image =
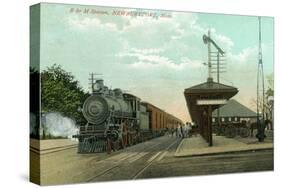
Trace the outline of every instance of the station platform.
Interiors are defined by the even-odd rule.
[[[211,155],[236,152],[251,151],[270,149],[273,149],[273,142],[269,140],[265,140],[265,142],[258,142],[256,138],[240,139],[239,137],[238,139],[234,138],[227,138],[224,136],[219,136],[213,135],[213,146],[209,147],[207,142],[199,135],[198,136],[194,136],[189,138],[184,138],[179,145],[174,155],[176,157],[185,157],[198,156]]]

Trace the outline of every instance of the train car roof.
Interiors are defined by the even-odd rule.
[[[134,95],[127,93],[123,93],[123,97],[126,98],[132,98],[140,100],[140,98],[139,98]]]
[[[148,102],[141,101],[143,102],[140,103],[144,105],[148,105],[152,106],[152,107],[157,109],[170,116],[174,119],[177,119],[175,120],[179,121],[183,123],[183,121],[171,114],[167,112],[162,109],[161,109],[158,107]]]
[[[166,113],[164,110],[148,102],[143,101],[140,103],[144,105],[148,105],[152,106],[152,107],[157,109],[161,111]]]

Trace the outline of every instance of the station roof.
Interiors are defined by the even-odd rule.
[[[215,82],[214,82],[212,78],[208,78],[206,82],[196,85],[195,85],[184,90],[184,94],[186,101],[189,113],[191,117],[192,121],[194,121],[199,122],[203,113],[202,108],[197,105],[197,100],[200,99],[229,99],[238,93],[238,89],[235,87],[230,86],[223,84]],[[219,105],[212,106],[213,110],[219,107]]]
[[[219,108],[220,110],[220,117],[243,117],[245,118],[256,117],[257,115],[258,114],[247,107],[237,101],[233,99],[232,99],[228,101],[227,104]],[[217,108],[212,114],[213,117],[217,117]]]
[[[208,81],[191,87],[186,89],[185,89],[184,93],[187,94],[192,94],[215,93],[225,93],[229,92],[233,93],[233,92],[237,93],[238,91],[238,89],[234,87],[219,83],[215,82],[213,82],[211,78],[211,80],[208,79]]]

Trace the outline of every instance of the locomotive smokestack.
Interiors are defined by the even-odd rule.
[[[96,84],[99,86],[101,87],[99,88],[103,88],[104,86],[104,82],[101,78],[100,80],[96,80]]]
[[[104,81],[101,79],[97,80],[96,81],[94,84],[94,91],[97,92],[102,92],[100,91],[104,90]]]

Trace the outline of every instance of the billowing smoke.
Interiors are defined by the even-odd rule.
[[[75,126],[75,121],[67,117],[63,116],[59,113],[55,112],[50,113],[44,114],[44,116],[42,118],[42,125],[45,132],[45,135],[51,135],[57,137],[59,137],[58,136],[71,138],[71,136],[77,134],[78,129],[76,125]]]

